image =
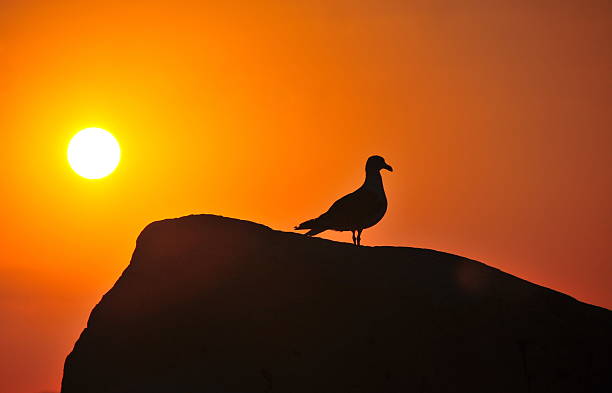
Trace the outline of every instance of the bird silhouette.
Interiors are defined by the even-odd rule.
[[[383,217],[387,209],[387,201],[380,172],[383,169],[393,171],[392,167],[386,163],[383,157],[375,155],[368,158],[366,165],[366,176],[363,185],[353,192],[336,201],[327,212],[316,218],[304,222],[295,227],[295,230],[310,230],[304,234],[311,236],[318,234],[326,230],[345,231],[351,231],[353,243],[358,246],[361,244],[361,234],[363,230],[377,224]]]

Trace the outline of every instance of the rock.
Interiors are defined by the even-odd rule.
[[[281,393],[394,392],[612,392],[612,313],[465,258],[431,250],[400,247],[361,247],[272,230],[259,224],[209,215],[198,215],[151,223],[139,236],[132,260],[115,285],[93,310],[86,327],[65,363],[61,393],[277,392]]]

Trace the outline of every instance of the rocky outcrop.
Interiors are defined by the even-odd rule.
[[[611,392],[612,312],[580,302],[568,296],[528,282],[472,260],[432,250],[398,247],[361,247],[277,231],[258,224],[210,215],[201,215],[154,222],[140,234],[130,265],[92,312],[87,325],[65,363],[62,393],[276,392],[285,393],[390,392]]]

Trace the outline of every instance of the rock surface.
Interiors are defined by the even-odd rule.
[[[611,392],[612,311],[579,302],[568,296],[528,282],[472,260],[432,250],[398,247],[361,247],[277,231],[255,223],[202,214],[152,223],[140,234],[130,265],[92,312],[87,325],[65,362],[62,393],[276,392],[280,393],[397,392]]]

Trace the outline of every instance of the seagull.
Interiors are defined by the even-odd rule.
[[[375,155],[368,158],[366,165],[366,176],[363,185],[353,192],[336,201],[327,211],[317,218],[306,221],[296,226],[295,230],[310,230],[304,234],[311,236],[318,234],[326,230],[345,231],[351,231],[353,243],[359,247],[361,240],[361,234],[364,229],[374,226],[383,218],[387,209],[387,201],[380,172],[383,169],[393,171],[392,167],[386,163],[383,157]]]

